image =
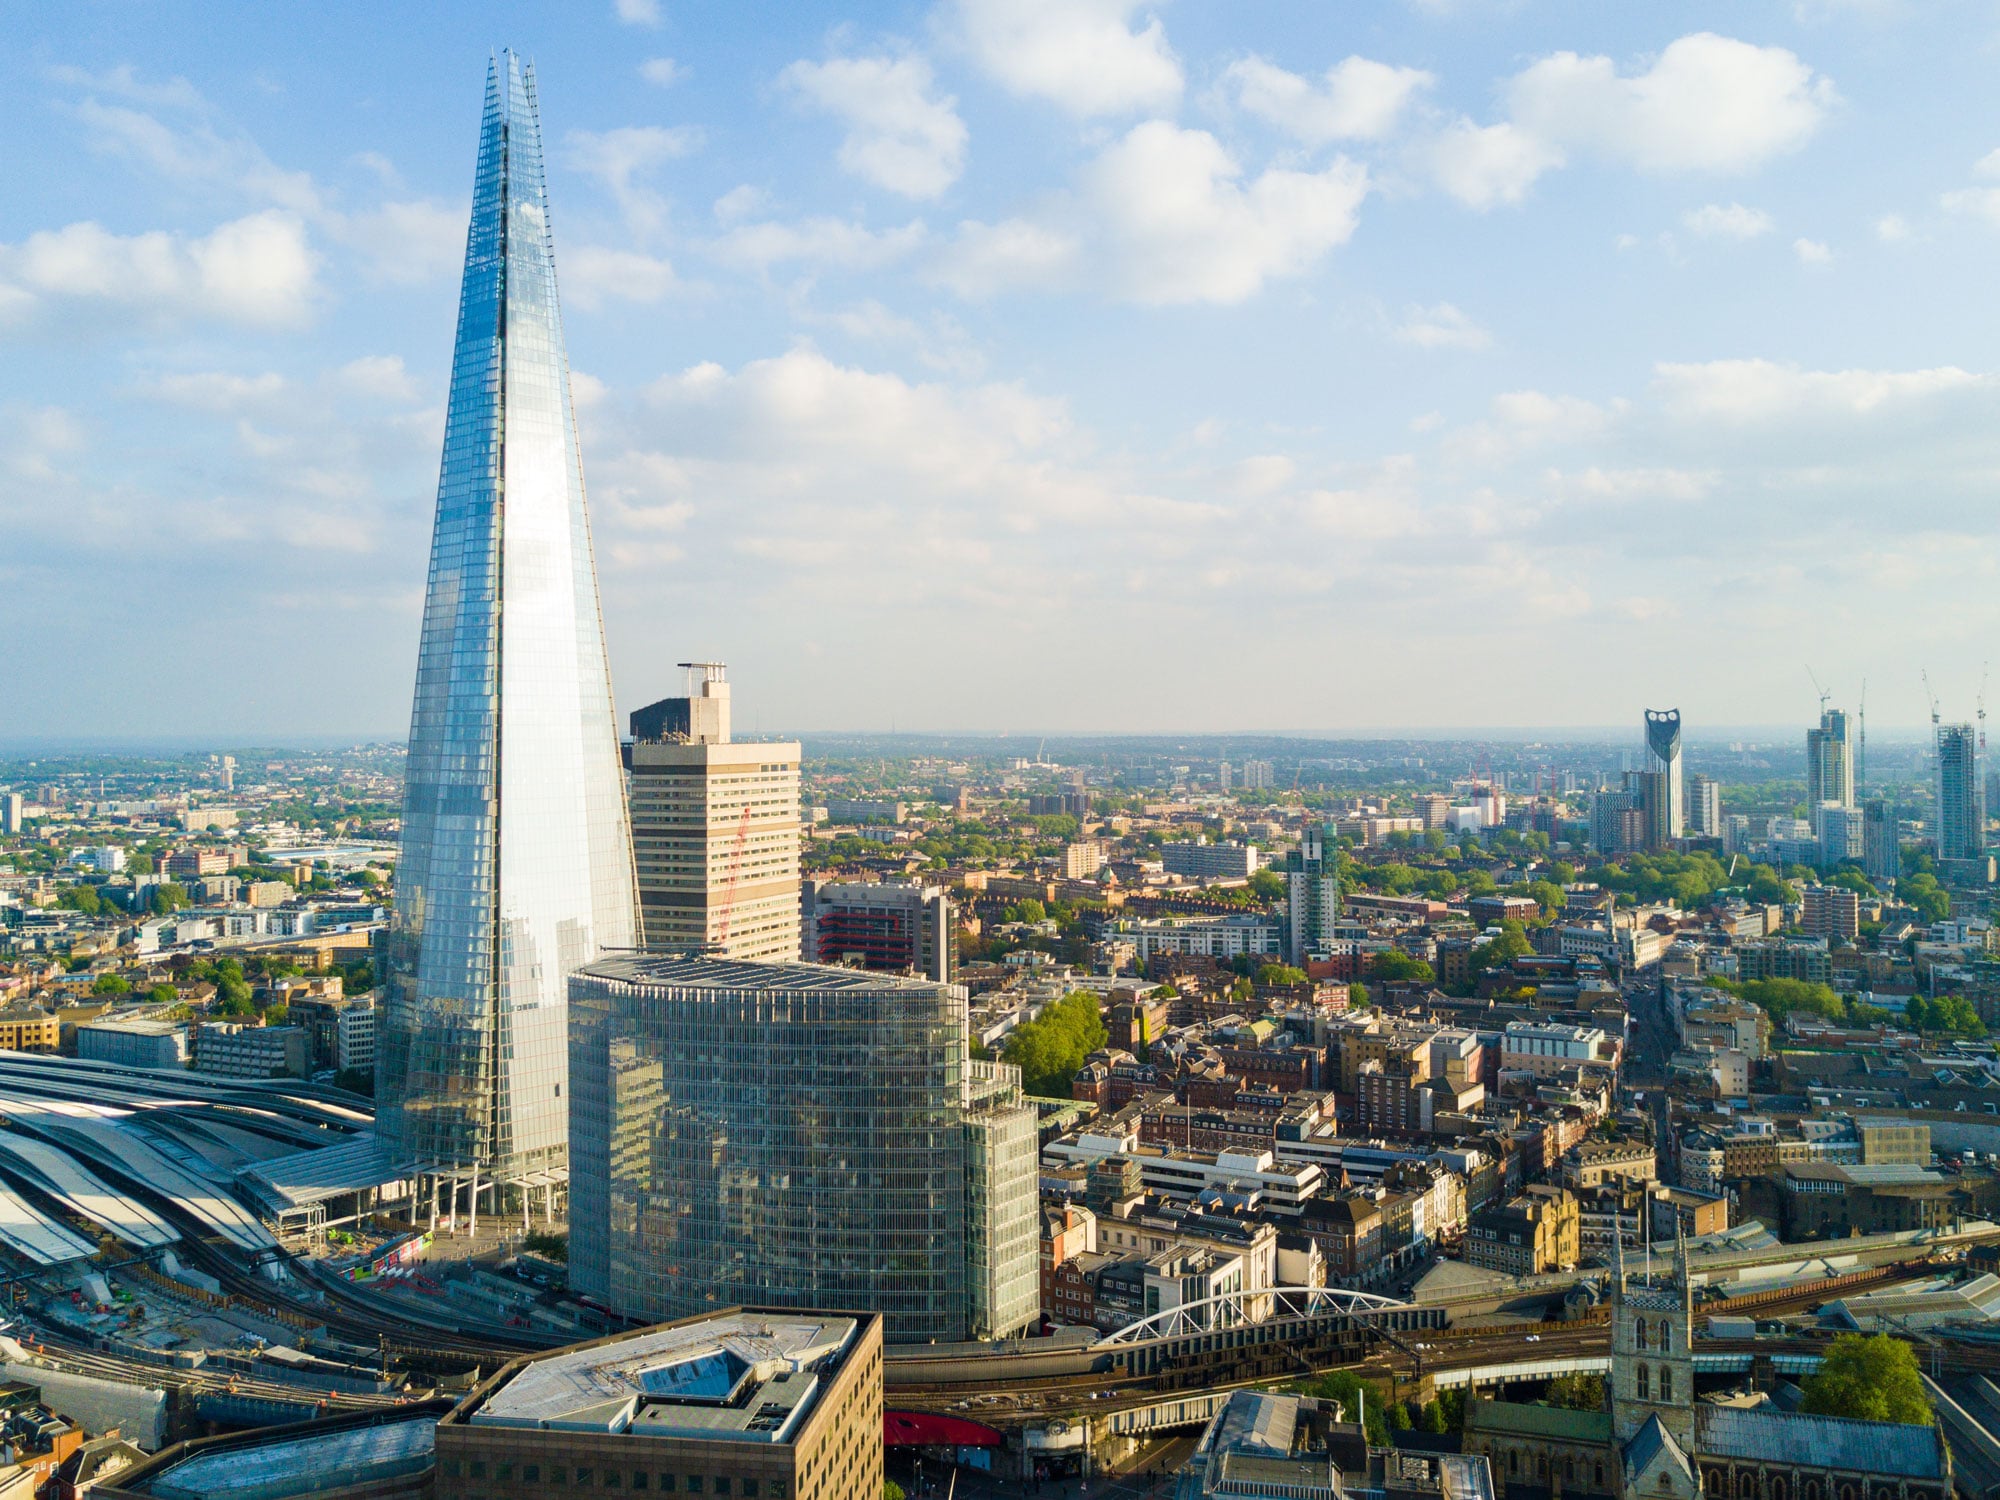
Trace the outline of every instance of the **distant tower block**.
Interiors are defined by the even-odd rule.
[[[1647,772],[1664,779],[1654,784],[1659,805],[1647,807],[1649,833],[1656,834],[1659,842],[1682,839],[1686,832],[1686,819],[1681,712],[1677,709],[1645,712],[1645,733],[1648,756]]]

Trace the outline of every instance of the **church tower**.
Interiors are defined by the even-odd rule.
[[[1621,1494],[1653,1500],[1698,1500],[1699,1484],[1692,1460],[1695,1448],[1694,1366],[1691,1348],[1692,1294],[1684,1238],[1678,1228],[1672,1274],[1657,1284],[1649,1278],[1635,1284],[1627,1277],[1621,1244],[1615,1249],[1611,1282],[1612,1348],[1608,1388],[1614,1440],[1620,1455]]]

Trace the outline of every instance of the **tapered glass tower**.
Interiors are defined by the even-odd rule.
[[[402,832],[378,1055],[378,1126],[393,1163],[436,1178],[540,1186],[559,1180],[567,1167],[567,975],[605,950],[634,945],[636,886],[552,251],[533,70],[508,52],[490,66],[458,322],[414,700]]]

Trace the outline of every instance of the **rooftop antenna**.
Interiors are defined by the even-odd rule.
[[[1865,788],[1866,776],[1866,678],[1862,683],[1858,709],[1858,730],[1855,760],[1855,780],[1857,788]]]
[[[1983,662],[1981,683],[1976,705],[1976,715],[1978,723],[1978,751],[1983,755],[1986,749],[1986,694],[1990,664]]]

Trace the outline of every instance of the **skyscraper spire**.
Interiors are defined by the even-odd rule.
[[[547,1185],[567,1170],[567,974],[608,948],[632,946],[636,926],[632,855],[552,251],[533,69],[506,51],[489,62],[419,655],[378,1067],[379,1129],[394,1164],[437,1177]]]

